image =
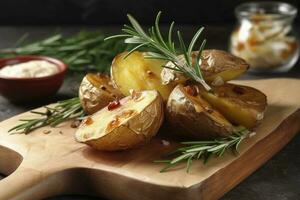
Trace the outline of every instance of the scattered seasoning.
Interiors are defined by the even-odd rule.
[[[45,130],[44,129],[43,134],[47,134],[51,133],[51,130]]]
[[[237,42],[239,43],[237,44],[236,49],[237,51],[241,51],[245,49],[245,44],[241,42]]]
[[[119,118],[116,118],[114,119],[107,125],[106,132],[109,132],[115,128],[120,124],[120,122]]]
[[[134,110],[127,110],[125,111],[123,111],[119,116],[118,114],[117,118],[128,118],[132,116],[135,112]]]
[[[215,86],[219,86],[224,84],[224,81],[222,77],[218,76],[213,80],[212,85]]]
[[[234,85],[233,90],[236,94],[242,95],[246,92],[245,91],[242,87],[235,86]]]
[[[108,106],[108,110],[110,111],[115,109],[121,106],[120,102],[117,98],[116,100],[109,103]]]
[[[62,135],[64,133],[62,131],[58,131],[60,132],[58,133]]]
[[[187,85],[189,86],[186,86],[184,87],[187,93],[192,96],[197,96],[198,93],[196,88],[193,86]]]
[[[252,132],[247,136],[250,138],[256,135],[256,132]]]
[[[75,120],[71,123],[71,127],[74,128],[78,128],[80,126],[81,122],[81,120]]]
[[[204,108],[209,114],[213,113],[213,110],[212,109],[208,107],[204,107]]]
[[[103,84],[102,86],[101,84],[100,89],[105,91],[106,89],[106,88]]]
[[[113,129],[117,127],[121,123],[122,119],[121,121],[122,118],[125,119],[130,117],[136,113],[136,111],[134,110],[126,110],[121,113],[115,116],[113,120],[107,125],[106,131],[109,132]]]
[[[169,146],[170,144],[170,142],[166,140],[161,140],[161,141],[164,147],[165,146]]]
[[[155,76],[155,75],[152,71],[148,70],[146,72],[149,77],[150,78],[154,78]]]
[[[86,125],[90,125],[94,122],[92,118],[91,117],[87,117],[84,121],[83,123]]]
[[[141,99],[142,93],[141,92],[137,92],[134,90],[130,90],[131,97],[134,101],[138,101],[142,99],[142,97]]]

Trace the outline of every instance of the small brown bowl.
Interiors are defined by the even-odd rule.
[[[43,60],[55,64],[59,68],[59,72],[55,74],[49,76],[34,78],[16,78],[6,77],[0,76],[0,94],[9,100],[13,102],[29,102],[36,103],[32,101],[43,100],[50,97],[56,93],[62,84],[64,79],[65,74],[67,70],[67,66],[61,61],[53,58],[42,56],[35,56],[31,55],[29,56],[19,56],[17,57],[0,59],[0,69],[5,66],[36,60]]]

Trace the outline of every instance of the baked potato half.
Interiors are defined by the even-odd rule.
[[[207,139],[226,136],[230,135],[232,133],[233,127],[231,123],[220,113],[211,106],[202,96],[198,94],[197,90],[197,86],[193,85],[184,86],[180,84],[178,84],[171,93],[167,102],[166,115],[168,122],[172,127],[174,132],[182,136],[186,137],[190,137],[198,139]]]
[[[170,93],[174,87],[172,84],[168,85],[162,85],[162,81],[160,75],[162,69],[162,65],[164,65],[165,61],[154,59],[145,59],[146,52],[135,51],[126,58],[127,52],[121,53],[115,57],[112,63],[111,70],[111,76],[114,84],[125,96],[129,95],[131,88],[137,91],[146,90],[150,90],[154,89],[159,91],[165,101],[167,100]]]
[[[79,142],[85,143],[94,148],[99,150],[114,151],[134,148],[150,140],[158,131],[163,121],[164,114],[163,111],[163,102],[159,93],[155,90],[146,90],[148,91],[135,92],[133,91],[131,95],[124,98],[119,101],[112,102],[107,106],[84,120],[79,127],[75,134],[75,138]]]
[[[229,53],[225,51],[219,50],[211,49],[209,50],[204,50],[202,51],[200,67],[204,78],[206,82],[210,83],[213,85],[220,85],[227,81],[231,80],[239,76],[245,72],[250,66],[244,60]],[[164,68],[161,73],[162,83],[166,85],[171,84],[177,84],[184,83],[188,78],[183,74],[179,72],[175,71],[170,68],[174,68],[174,63],[169,62],[165,65],[169,67],[169,68]],[[196,52],[192,52],[192,60],[194,63],[198,52],[194,51]],[[178,58],[184,63],[184,56],[182,55]]]
[[[92,114],[96,112],[102,108],[108,105],[108,103],[117,99],[119,99],[123,97],[122,93],[117,89],[113,87],[112,83],[109,76],[102,74],[96,74],[88,73],[83,79],[80,85],[79,90],[79,96],[81,104],[84,110],[87,114]]]
[[[267,104],[267,99],[265,94],[256,89],[251,87],[227,83],[217,87],[213,87],[213,92],[207,92],[203,87],[199,85],[199,92],[204,99],[212,106],[216,109],[232,123],[236,125],[241,125],[249,129],[252,129],[257,126],[264,116],[264,112],[266,108]]]

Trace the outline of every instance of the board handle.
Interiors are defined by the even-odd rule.
[[[35,170],[28,168],[19,167],[17,170],[7,177],[1,180],[0,183],[0,199],[3,200],[18,200],[35,199],[34,194],[35,196],[34,187],[33,186],[37,184],[41,181],[43,177],[43,173],[36,170]],[[30,195],[27,194],[30,193]]]

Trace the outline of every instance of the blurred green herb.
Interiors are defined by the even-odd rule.
[[[25,35],[18,40],[16,44],[13,48],[4,49],[0,50],[0,58],[9,57],[20,55],[41,55],[53,57],[61,60],[65,62],[68,66],[70,71],[87,71],[108,72],[112,61],[115,56],[119,53],[123,52],[130,49],[130,45],[126,44],[120,39],[115,39],[107,41],[104,41],[105,35],[99,32],[93,32],[83,31],[69,37],[65,37],[61,34],[56,34],[43,40],[31,43],[28,43]]]

